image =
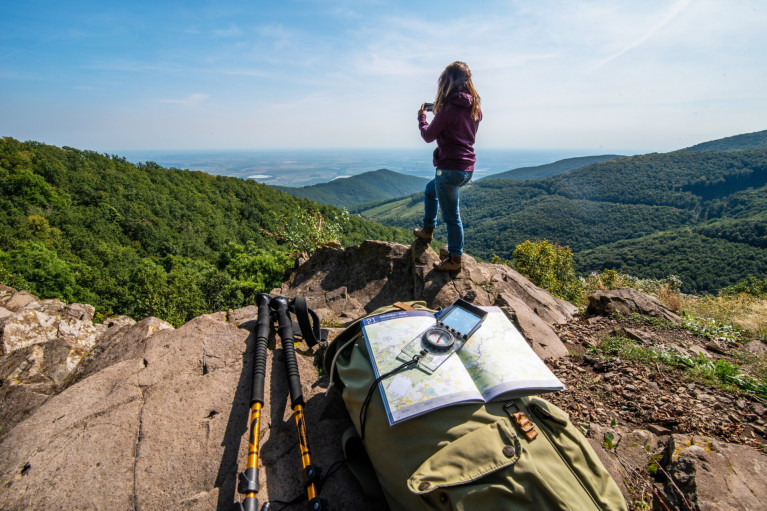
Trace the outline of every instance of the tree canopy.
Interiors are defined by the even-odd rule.
[[[354,216],[335,208],[292,196],[253,181],[179,169],[166,169],[152,162],[134,165],[120,157],[32,142],[21,142],[7,137],[0,140],[0,282],[29,290],[42,298],[58,297],[95,304],[100,315],[117,313],[140,317],[154,315],[179,324],[199,314],[252,303],[253,294],[279,285],[298,251],[312,250],[329,239],[339,239],[344,245],[370,239],[408,241],[407,233]]]

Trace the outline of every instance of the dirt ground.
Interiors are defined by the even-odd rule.
[[[560,327],[558,333],[571,353],[569,357],[551,361],[548,365],[568,387],[566,391],[545,396],[568,412],[574,424],[584,426],[593,423],[603,425],[619,425],[627,429],[647,429],[659,435],[669,432],[709,436],[728,442],[743,444],[764,449],[767,445],[767,403],[757,396],[703,380],[688,369],[682,369],[640,356],[623,358],[604,349],[605,339],[618,338],[629,339],[640,348],[659,350],[675,349],[683,355],[694,357],[701,353],[710,360],[724,359],[746,373],[757,371],[765,364],[765,345],[758,340],[742,343],[709,340],[694,334],[681,327],[641,318],[616,318],[596,317],[588,319],[578,318]]]
[[[674,434],[713,438],[726,442],[750,446],[763,453],[767,453],[767,402],[758,396],[744,392],[733,385],[723,384],[710,374],[681,365],[669,364],[647,354],[652,352],[675,353],[691,358],[704,357],[713,362],[722,360],[742,373],[764,381],[767,364],[767,345],[757,339],[742,343],[723,339],[713,340],[702,337],[680,326],[642,316],[577,318],[557,329],[571,354],[567,357],[548,361],[548,365],[567,386],[567,390],[546,395],[548,399],[569,413],[571,421],[597,442],[604,443],[602,434],[614,429],[627,433],[636,430],[647,430],[662,439]],[[633,476],[623,480],[631,511],[674,508],[668,501],[663,476],[651,477],[647,470],[648,459],[632,464]],[[660,456],[661,448],[647,455]]]

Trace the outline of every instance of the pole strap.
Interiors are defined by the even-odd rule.
[[[313,347],[322,340],[322,333],[318,316],[314,311],[308,308],[305,298],[302,296],[296,296],[290,303],[289,310],[294,313],[298,322],[301,332],[302,338],[310,348]]]

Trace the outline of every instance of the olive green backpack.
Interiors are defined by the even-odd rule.
[[[587,441],[562,410],[540,397],[524,397],[510,401],[448,406],[390,426],[377,386],[366,411],[364,450],[357,434],[345,435],[344,448],[350,466],[368,495],[383,494],[391,510],[531,510],[611,511],[628,509],[619,489]],[[360,411],[376,379],[358,321],[342,332],[329,346],[324,359],[325,370],[331,375],[331,384],[340,391],[357,433],[360,433]],[[424,302],[408,302],[378,309],[367,317],[402,309],[429,310]],[[375,477],[367,463],[368,455]]]

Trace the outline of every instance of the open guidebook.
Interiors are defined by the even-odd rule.
[[[564,389],[562,382],[552,373],[535,353],[515,327],[499,307],[483,307],[488,313],[483,323],[468,339],[461,349],[452,354],[431,374],[415,365],[382,380],[379,385],[390,425],[433,410],[454,404],[508,399]],[[377,378],[400,366],[407,359],[402,357],[402,349],[420,333],[436,323],[435,315],[425,311],[399,311],[363,319],[362,330]]]

